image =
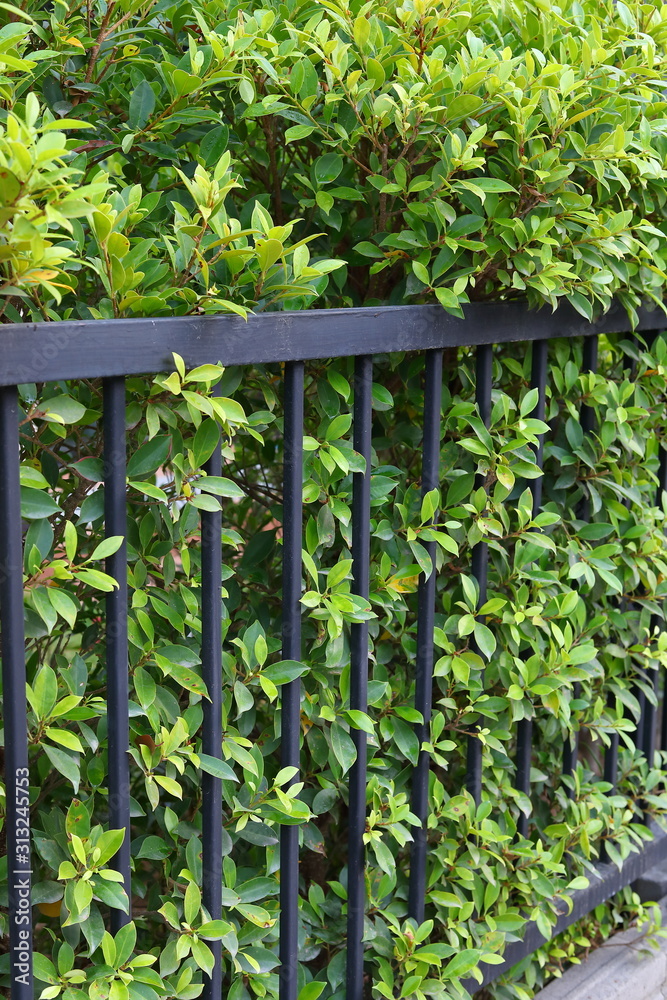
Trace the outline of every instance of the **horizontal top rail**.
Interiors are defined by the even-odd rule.
[[[468,304],[463,320],[450,315],[437,305],[391,306],[267,313],[250,316],[247,322],[234,315],[172,317],[15,324],[0,325],[0,385],[161,372],[173,368],[172,351],[181,355],[188,367],[210,362],[228,365],[258,364],[511,342],[623,332],[630,328],[626,312],[618,302],[596,322],[591,324],[566,303],[554,311],[529,309],[523,301]],[[638,330],[661,328],[667,320],[659,310],[640,309]]]

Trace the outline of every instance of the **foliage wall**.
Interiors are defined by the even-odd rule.
[[[637,341],[602,341],[600,375],[581,375],[581,342],[553,342],[547,424],[530,417],[536,394],[528,389],[530,352],[517,347],[496,352],[492,425],[486,431],[475,410],[470,357],[462,352],[443,386],[442,490],[421,499],[422,358],[413,355],[379,357],[375,370],[372,478],[372,585],[369,605],[350,597],[350,509],[352,473],[362,465],[350,442],[351,362],[318,363],[308,367],[304,483],[304,651],[302,664],[280,661],[281,377],[277,369],[226,370],[216,398],[206,391],[220,373],[211,366],[156,379],[128,378],[132,831],[134,924],[113,941],[103,932],[109,909],[128,905],[108,866],[118,835],[106,830],[106,704],[102,597],[111,585],[101,560],[115,542],[102,542],[101,386],[96,382],[23,386],[23,496],[34,835],[39,919],[37,971],[49,998],[147,1000],[198,995],[211,937],[223,937],[226,984],[234,1000],[277,995],[278,834],[281,823],[301,823],[302,979],[306,997],[344,997],[347,774],[355,756],[350,729],[369,731],[367,922],[369,996],[465,997],[458,980],[498,956],[531,917],[548,936],[555,897],[579,885],[603,846],[616,863],[646,839],[642,808],[659,817],[665,810],[663,755],[648,763],[634,747],[641,698],[655,700],[652,678],[665,657],[665,640],[650,618],[661,615],[666,571],[663,508],[654,506],[667,346],[660,336],[647,353]],[[411,830],[410,787],[418,750],[413,703],[417,578],[437,572],[436,665],[427,921],[419,928],[405,918]],[[224,763],[198,756],[204,687],[200,675],[200,513],[222,503],[224,524]],[[201,909],[201,769],[224,778],[224,921],[213,924]],[[302,676],[303,782],[297,799],[285,794],[278,756],[280,683]],[[371,681],[369,715],[349,711],[349,622],[370,618]],[[534,719],[533,824],[528,839],[516,838],[517,818],[531,805],[515,787],[516,723],[526,716]],[[463,791],[466,735],[474,722],[484,751],[484,802],[477,808]],[[483,538],[488,541],[492,568],[484,624],[474,621],[478,594],[470,570],[471,547]],[[548,432],[542,512],[532,516],[533,446],[540,432]],[[615,732],[622,738],[618,787],[602,781],[602,753]],[[223,479],[201,476],[218,422],[225,436]],[[498,997],[526,997],[540,976],[540,962],[524,963],[516,986],[498,987]],[[574,779],[559,779],[564,741],[579,732],[582,758]],[[578,416],[583,401],[595,409],[597,432],[584,437]],[[422,543],[438,541],[435,568]],[[587,497],[592,523],[582,521],[581,504]]]
[[[350,477],[363,467],[351,444],[352,367],[341,361],[308,366],[304,484],[304,658],[301,667],[280,665],[281,373],[277,368],[184,371],[127,382],[131,638],[133,924],[113,939],[103,930],[110,909],[128,905],[108,866],[119,835],[107,829],[105,672],[101,599],[111,585],[103,573],[101,386],[93,381],[22,386],[22,460],[33,814],[39,915],[37,972],[47,1000],[189,1000],[199,995],[212,937],[223,937],[226,991],[232,1000],[277,996],[277,839],[281,823],[302,825],[302,1000],[344,997],[346,776],[355,756],[349,729],[362,726],[369,734],[367,996],[465,997],[459,981],[491,962],[532,917],[549,934],[552,896],[578,885],[603,845],[617,863],[646,837],[642,810],[663,813],[661,755],[648,763],[634,747],[641,698],[650,699],[665,644],[650,616],[661,616],[665,584],[664,509],[655,503],[667,346],[628,338],[602,339],[599,375],[581,375],[581,341],[552,343],[546,424],[533,419],[529,348],[509,346],[495,352],[492,426],[485,430],[474,407],[473,358],[463,351],[446,357],[440,495],[419,496],[423,359],[405,354],[378,358],[374,388],[372,594],[368,607],[350,599]],[[254,13],[248,4],[27,2],[22,9],[0,3],[0,262],[4,321],[440,300],[452,312],[469,298],[569,299],[586,317],[617,294],[631,313],[642,297],[662,298],[664,8],[660,4],[490,3],[272,4]],[[419,929],[405,919],[411,833],[410,780],[418,749],[412,709],[417,578],[437,571],[437,647],[427,920]],[[224,765],[200,757],[200,512],[219,503],[224,511]],[[201,908],[200,770],[221,774],[225,791],[224,921],[213,925]],[[284,793],[278,758],[278,686],[298,673],[302,677],[303,783],[298,800]],[[372,663],[369,716],[349,712],[349,623],[369,616]],[[528,840],[516,839],[517,817],[530,805],[514,787],[516,723],[534,718],[533,823]],[[475,722],[484,748],[484,796],[478,809],[463,792],[465,735]],[[483,538],[490,543],[491,571],[485,624],[478,622],[470,549]],[[542,976],[543,955],[494,990],[498,998],[525,998]],[[562,744],[572,730],[581,732],[582,760],[573,782],[559,781]],[[224,429],[224,477],[208,483],[200,471],[212,448],[214,422]],[[543,510],[533,518],[534,443],[547,432]],[[615,732],[623,741],[617,788],[602,782],[601,753]],[[585,437],[578,417],[584,404],[595,409],[595,433]],[[421,543],[438,541],[435,568]]]

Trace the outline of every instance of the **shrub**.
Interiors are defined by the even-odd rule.
[[[460,980],[501,953],[505,940],[534,918],[547,936],[554,917],[550,900],[578,884],[603,846],[617,863],[647,837],[642,812],[664,813],[662,754],[647,762],[634,745],[641,698],[654,699],[653,677],[667,650],[650,617],[661,614],[666,582],[664,510],[653,503],[665,389],[667,341],[602,338],[599,374],[581,374],[581,344],[552,343],[547,425],[532,418],[528,357],[512,344],[495,351],[492,425],[486,431],[474,406],[469,351],[451,357],[445,393],[439,506],[436,712],[433,718],[428,919],[419,929],[406,919],[410,777],[418,749],[412,693],[417,577],[434,569],[422,544],[430,512],[420,498],[421,359],[395,355],[377,359],[374,392],[372,593],[369,612],[350,606],[350,475],[361,466],[350,439],[351,367],[347,360],[309,365],[306,398],[303,786],[298,804],[282,796],[277,756],[279,660],[282,413],[276,369],[184,371],[127,381],[131,627],[134,922],[113,939],[103,929],[108,910],[128,905],[106,868],[118,838],[107,828],[105,668],[98,600],[111,585],[101,570],[101,389],[97,382],[21,386],[27,636],[40,949],[36,970],[47,1000],[195,998],[210,962],[208,934],[223,933],[226,986],[230,1000],[277,996],[277,836],[282,822],[303,821],[301,983],[321,982],[323,1000],[343,997],[346,791],[354,725],[373,729],[368,791],[368,964],[374,996],[464,997]],[[468,298],[526,297],[532,304],[566,298],[587,317],[617,295],[631,314],[641,298],[662,298],[664,8],[660,5],[491,3],[273,4],[255,12],[246,4],[111,3],[106,6],[29,2],[21,9],[0,5],[8,20],[1,32],[0,234],[5,320],[76,318],[438,300],[455,313]],[[201,722],[199,510],[225,500],[225,927],[202,929],[199,727]],[[370,612],[373,659],[368,719],[349,715],[349,621]],[[534,831],[517,841],[517,818],[530,804],[513,786],[515,723],[534,717]],[[484,800],[477,809],[462,789],[465,734],[476,721],[484,748]],[[469,550],[484,539],[492,555],[486,625],[478,624]],[[570,798],[566,781],[554,790],[562,743],[572,729],[588,734]],[[212,420],[225,432],[225,481],[203,489]],[[618,732],[623,743],[616,793],[600,778],[600,749]],[[529,485],[538,475],[532,445],[547,429],[543,510],[533,518]],[[535,976],[526,985],[509,977],[496,996],[526,998]],[[597,432],[584,436],[578,417],[583,401],[594,410]],[[216,381],[222,397],[216,410],[208,398]],[[579,516],[585,498],[593,523]]]
[[[565,2],[558,10],[539,3],[473,0],[437,3],[273,3],[258,9],[247,3],[77,5],[59,0],[52,9],[30,0],[2,30],[3,100],[21,116],[27,90],[32,91],[68,134],[69,162],[86,183],[106,169],[113,180],[112,249],[104,252],[105,229],[74,226],[67,248],[88,264],[63,263],[67,281],[78,289],[57,308],[80,316],[220,309],[219,288],[236,303],[274,304],[276,295],[256,289],[257,272],[272,266],[273,247],[255,264],[251,254],[219,249],[227,214],[221,204],[212,216],[200,213],[209,191],[200,171],[224,173],[219,158],[231,151],[242,184],[225,202],[248,229],[256,200],[269,210],[279,228],[303,217],[300,236],[310,239],[317,258],[345,260],[332,282],[307,275],[325,305],[415,301],[436,297],[453,313],[468,301],[523,296],[533,304],[565,297],[586,316],[618,295],[631,313],[641,298],[662,299],[665,128],[662,74],[667,23],[662,3]],[[272,279],[294,307],[310,300],[305,292],[281,287],[301,277],[302,251],[297,265]],[[52,289],[42,289],[46,304],[58,298]],[[191,187],[197,165],[203,187]],[[245,250],[247,236],[229,244]],[[89,126],[73,132],[72,118]],[[112,269],[106,255],[125,263]]]

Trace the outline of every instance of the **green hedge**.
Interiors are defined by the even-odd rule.
[[[281,303],[300,308],[318,295],[324,305],[417,301],[435,297],[456,314],[467,300],[526,297],[532,304],[567,297],[585,317],[616,294],[632,312],[641,298],[662,300],[665,131],[664,65],[667,22],[663,3],[563,2],[562,7],[516,0],[429,2],[273,2],[259,9],[246,2],[171,3],[166,0],[91,2],[26,0],[20,9],[4,4],[0,44],[0,99],[9,114],[0,137],[3,164],[4,316],[101,316],[205,311]],[[329,279],[333,258],[345,262]]]
[[[602,846],[617,863],[646,838],[642,812],[664,813],[662,755],[647,763],[634,747],[640,695],[652,699],[654,671],[666,662],[667,642],[650,627],[666,592],[664,509],[653,505],[666,390],[667,341],[602,338],[599,374],[581,375],[581,342],[553,341],[546,425],[533,419],[529,353],[512,344],[495,352],[493,416],[487,431],[476,413],[470,354],[447,357],[440,495],[420,502],[422,358],[398,354],[377,359],[374,390],[372,595],[367,608],[349,599],[351,474],[362,466],[351,445],[351,363],[314,363],[307,370],[304,553],[303,784],[299,800],[286,798],[279,784],[277,686],[285,677],[280,659],[281,372],[277,369],[175,371],[158,379],[128,378],[134,922],[113,940],[103,931],[109,908],[128,905],[106,868],[116,840],[107,826],[105,671],[100,599],[111,584],[102,572],[101,387],[97,382],[22,386],[26,601],[39,947],[37,971],[45,1000],[190,1000],[200,994],[211,934],[223,934],[226,991],[232,1000],[277,996],[278,833],[281,823],[302,823],[302,1000],[344,997],[346,776],[354,756],[350,727],[373,730],[368,789],[368,996],[464,998],[460,980],[500,958],[505,940],[534,918],[548,936],[554,895],[578,884]],[[28,2],[20,9],[0,3],[0,261],[3,321],[426,301],[436,298],[455,313],[467,299],[569,300],[587,317],[617,295],[630,311],[643,299],[662,299],[664,9],[660,4],[536,3],[274,4],[253,13],[247,4]],[[222,497],[225,534],[225,926],[202,930],[199,728],[201,723],[199,511],[215,506]],[[418,749],[412,706],[417,576],[433,571],[422,542],[432,506],[438,507],[436,672],[427,922],[418,929],[406,919],[410,778]],[[349,714],[349,623],[369,614],[373,661],[368,718]],[[529,840],[515,840],[517,817],[529,804],[513,786],[516,722],[534,718],[533,826]],[[465,733],[475,721],[484,745],[484,801],[477,810],[463,791]],[[484,538],[492,555],[486,625],[478,624],[469,550]],[[498,998],[526,998],[541,977],[542,956],[494,989]],[[210,451],[212,420],[225,431],[224,481],[204,484],[200,470]],[[573,729],[583,735],[573,797],[559,778],[562,742]],[[622,740],[618,787],[612,796],[601,778],[600,753],[615,732]],[[532,519],[533,444],[546,431],[544,506]],[[582,403],[594,408],[596,433],[585,438],[578,419]],[[593,524],[578,516],[587,497]],[[209,399],[218,378],[223,399]]]

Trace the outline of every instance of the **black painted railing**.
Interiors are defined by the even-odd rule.
[[[284,362],[283,659],[301,659],[301,556],[304,363],[320,358],[355,356],[353,448],[366,459],[366,471],[354,473],[352,527],[353,593],[369,597],[370,518],[371,392],[374,354],[425,351],[425,394],[422,454],[422,492],[438,488],[443,350],[461,346],[476,346],[476,398],[482,420],[489,424],[491,411],[492,344],[513,341],[533,342],[532,387],[538,391],[534,417],[544,418],[547,380],[547,344],[550,337],[584,337],[584,369],[596,370],[598,333],[624,332],[629,322],[620,306],[592,325],[568,307],[535,313],[516,303],[469,306],[465,320],[455,319],[434,305],[265,314],[243,321],[234,316],[122,320],[2,326],[0,330],[0,586],[11,976],[13,1000],[32,1000],[29,822],[27,816],[28,760],[22,569],[22,526],[19,501],[19,414],[17,384],[68,379],[104,379],[105,530],[108,536],[126,535],[125,376],[168,371],[175,351],[190,366],[220,362],[226,366]],[[128,832],[112,863],[130,889],[127,555],[124,544],[107,561],[107,571],[119,585],[106,599],[110,826]],[[202,672],[210,697],[204,709],[202,752],[221,759],[222,684],[221,647],[221,513],[203,511],[202,516]],[[357,753],[349,781],[347,1000],[361,1000],[363,993],[363,930],[365,907],[366,733],[353,730]],[[299,874],[299,827],[281,827],[280,927],[281,999],[295,1000],[297,993]],[[638,877],[646,867],[667,856],[667,836],[657,829],[653,840],[618,867],[602,864],[590,887],[573,893],[571,911],[564,908],[555,929],[559,932]],[[220,778],[203,774],[203,902],[212,919],[221,917],[222,793]],[[434,573],[419,583],[414,705],[424,720],[417,728],[421,743],[427,743],[431,706],[436,579]],[[426,881],[429,754],[421,748],[412,783],[412,809],[422,824],[415,830],[410,862],[409,916],[423,921]],[[301,681],[297,679],[281,687],[281,765],[299,769]],[[366,712],[369,661],[367,623],[352,624],[350,708]],[[485,982],[493,980],[544,942],[536,926],[529,924],[522,940],[506,947],[504,964],[489,968]],[[523,720],[517,731],[516,786],[523,793],[530,792],[531,722]],[[481,742],[471,734],[468,742],[467,789],[479,802],[482,784]],[[479,584],[479,608],[485,603],[488,546],[480,541],[472,553],[472,572]],[[655,745],[656,709],[645,699],[640,727],[642,749],[650,756]],[[221,942],[213,942],[215,969],[205,980],[205,1000],[222,997]],[[604,776],[614,785],[619,741],[615,736],[605,754]],[[563,774],[572,774],[577,762],[576,735],[564,747]],[[662,326],[658,313],[641,312],[639,329],[648,332]],[[667,488],[667,451],[662,449],[657,500]],[[221,475],[220,444],[206,465],[209,475]],[[580,419],[584,433],[592,431],[592,411],[584,409]],[[534,509],[541,503],[541,479],[533,484]],[[115,930],[131,917],[114,909]],[[519,833],[527,833],[528,817],[521,817]],[[541,468],[542,440],[534,457]],[[435,542],[424,543],[432,559]],[[585,502],[579,516],[589,516]]]

